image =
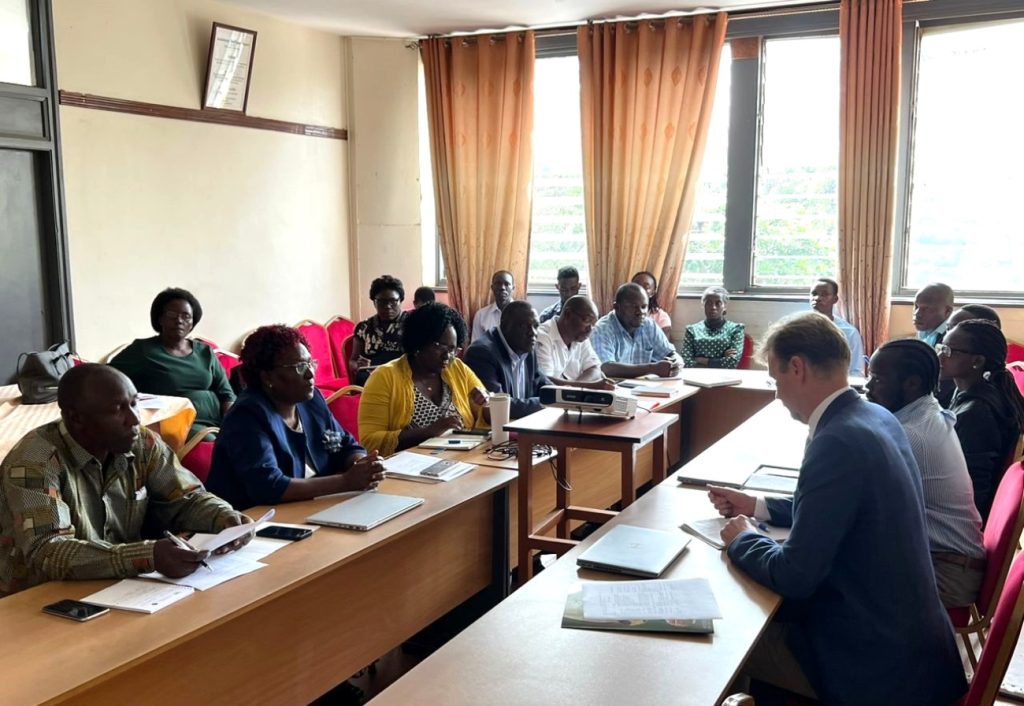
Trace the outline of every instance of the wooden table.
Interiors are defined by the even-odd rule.
[[[497,600],[507,589],[507,487],[516,475],[509,471],[481,467],[455,481],[433,485],[386,480],[383,491],[426,498],[426,503],[366,533],[323,527],[308,538],[266,557],[266,568],[190,597],[151,616],[117,611],[82,625],[40,613],[41,606],[63,598],[80,598],[112,583],[108,581],[50,582],[0,600],[0,622],[6,647],[18,657],[0,663],[0,700],[5,704],[54,703],[73,700],[77,704],[168,704],[237,703],[306,704],[480,591],[490,589]],[[339,500],[326,499],[278,506],[277,521],[298,522]]]
[[[520,585],[532,577],[531,550],[535,549],[563,554],[577,544],[568,537],[570,519],[605,523],[616,514],[602,508],[571,505],[571,469],[569,448],[616,452],[620,458],[620,502],[624,509],[635,500],[635,466],[637,449],[650,443],[652,447],[652,479],[656,484],[664,480],[666,472],[665,438],[668,427],[679,420],[677,415],[653,412],[640,414],[632,419],[616,419],[590,414],[580,414],[549,408],[504,425],[507,431],[517,434],[519,453],[517,566]],[[556,466],[556,506],[539,523],[535,523],[532,508],[532,450],[534,445],[549,445],[557,449]],[[556,537],[543,536],[551,528],[556,528]]]

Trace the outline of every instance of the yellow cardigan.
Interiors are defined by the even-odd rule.
[[[367,450],[378,450],[383,457],[396,452],[400,432],[411,423],[414,407],[414,391],[411,369],[405,355],[380,367],[369,376],[360,400],[358,416],[360,442]],[[486,428],[487,424],[483,417],[483,408],[470,403],[469,394],[475,388],[485,388],[474,372],[459,359],[455,359],[441,374],[451,391],[452,403],[464,419],[477,428]]]

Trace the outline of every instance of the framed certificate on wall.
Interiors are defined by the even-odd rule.
[[[257,32],[213,22],[202,108],[223,110],[246,113]]]

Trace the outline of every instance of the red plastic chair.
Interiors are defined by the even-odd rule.
[[[224,370],[229,379],[232,371],[241,364],[239,356],[229,351],[217,348],[219,349],[214,349],[216,357]]]
[[[213,451],[215,442],[205,440],[208,435],[217,433],[221,430],[216,427],[203,427],[196,432],[177,452],[178,459],[184,467],[193,472],[202,483],[206,483],[211,468]]]
[[[339,315],[329,320],[325,326],[327,331],[332,354],[339,377],[348,379],[348,355],[345,354],[344,347],[345,341],[354,334],[355,322]]]
[[[998,486],[984,530],[983,541],[986,553],[987,563],[985,574],[976,603],[968,608],[953,608],[948,611],[954,627],[963,640],[971,664],[976,667],[976,658],[970,639],[971,634],[976,634],[980,643],[984,646],[986,633],[989,628],[997,600],[1003,589],[1018,540],[1024,527],[1024,465],[1015,462],[1006,471]]]
[[[1015,650],[1024,620],[1024,555],[1014,562],[998,600],[991,623],[988,642],[984,645],[967,694],[961,702],[961,706],[991,706],[995,701],[1012,656]]]
[[[1024,393],[1024,362],[1016,361],[1007,365],[1007,368],[1012,375],[1017,386],[1023,395]]]
[[[752,337],[745,334],[744,339],[744,344],[741,359],[738,365],[738,369],[750,369],[754,350],[754,343]]]
[[[303,334],[309,344],[311,357],[317,361],[318,365],[315,375],[315,384],[327,396],[344,387],[348,382],[347,375],[339,375],[335,368],[328,335],[326,328],[321,324],[308,320],[303,320],[293,327]]]
[[[1015,342],[1008,341],[1007,363],[1024,362],[1024,346]]]
[[[348,385],[329,396],[326,401],[332,413],[340,425],[359,441],[358,418],[359,405],[363,388],[356,385]]]

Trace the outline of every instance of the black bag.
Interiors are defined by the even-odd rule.
[[[46,351],[22,353],[18,359],[16,377],[23,404],[40,404],[54,402],[57,398],[58,384],[61,376],[74,365],[67,341],[52,346]]]

